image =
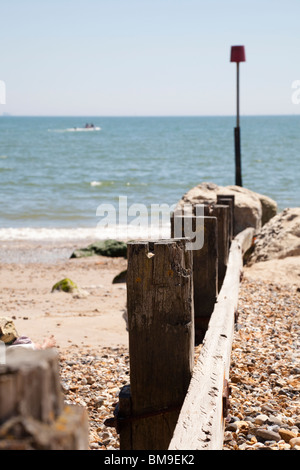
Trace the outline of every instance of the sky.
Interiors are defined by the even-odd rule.
[[[5,104],[0,104],[0,114],[39,116],[161,116],[235,115],[236,110],[236,63],[229,63],[231,45],[245,45],[246,62],[240,64],[240,115],[283,114],[300,114],[300,88],[297,100],[292,98],[300,84],[300,0],[83,0],[2,0],[0,8],[1,23],[0,34],[0,81],[5,84],[6,96]]]

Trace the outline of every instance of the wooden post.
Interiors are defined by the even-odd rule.
[[[221,194],[217,195],[217,204],[220,205],[227,205],[230,207],[229,222],[229,244],[230,244],[234,236],[234,212],[235,196],[233,195],[219,195]]]
[[[131,450],[162,450],[168,448],[191,377],[194,361],[193,280],[192,282],[193,263],[192,252],[186,249],[186,239],[128,242],[127,298],[130,366],[131,410]],[[128,441],[128,436],[123,439]],[[123,437],[121,432],[120,441]]]
[[[229,207],[226,205],[213,204],[211,205],[204,205],[204,216],[212,216],[217,218],[218,234],[218,290],[220,290],[225,276],[228,259],[229,249],[229,245],[228,241],[229,235]]]
[[[201,230],[204,244],[200,247],[195,244],[196,249],[192,249],[193,259],[193,279],[194,301],[195,333],[195,343],[199,344],[202,342],[207,329],[210,317],[213,311],[218,293],[218,242],[217,221],[217,217],[185,216],[179,216],[175,215],[176,222],[172,216],[171,221],[171,237],[174,237],[175,225],[178,223],[183,236],[189,236],[185,231],[185,227],[189,226],[195,234]]]
[[[88,450],[88,421],[85,409],[77,406],[65,406],[61,390],[57,352],[53,349],[42,351],[29,350],[19,346],[9,346],[6,351],[5,364],[0,364],[0,449],[21,450]]]
[[[130,385],[125,385],[120,391],[119,395],[119,399],[118,408],[116,413],[117,425],[117,431],[120,435],[120,450],[131,450],[132,448],[131,418],[132,414],[132,407],[131,396]]]

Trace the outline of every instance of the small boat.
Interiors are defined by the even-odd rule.
[[[81,128],[77,127],[71,128],[67,130],[71,131],[97,131],[101,130],[101,128],[96,126],[93,124],[86,124],[85,126]]]

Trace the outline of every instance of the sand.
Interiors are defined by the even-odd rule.
[[[19,334],[29,336],[35,342],[40,342],[49,335],[54,335],[57,347],[63,351],[74,345],[80,347],[111,347],[128,345],[128,335],[123,315],[126,305],[126,283],[112,284],[114,277],[127,267],[127,261],[122,258],[110,258],[99,256],[77,259],[69,259],[73,250],[89,244],[81,242],[40,243],[36,242],[6,242],[0,244],[0,315],[13,318]],[[257,263],[249,267],[244,267],[244,276],[251,280],[259,280],[300,286],[300,257],[290,257],[282,260],[274,260]],[[57,282],[67,277],[74,281],[83,292],[78,293],[51,292],[52,286]]]
[[[126,304],[126,284],[112,284],[113,278],[120,272],[126,268],[127,262],[124,258],[109,258],[96,256],[83,259],[69,259],[70,255],[75,248],[82,246],[78,244],[63,243],[59,246],[48,244],[5,242],[0,249],[0,315],[13,318],[19,335],[29,336],[34,342],[40,342],[49,335],[54,335],[57,348],[62,351],[68,349],[71,345],[86,348],[124,346],[128,345],[128,335],[123,315]],[[80,289],[80,293],[51,292],[53,284],[67,277],[74,281]]]

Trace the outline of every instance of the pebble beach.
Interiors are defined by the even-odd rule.
[[[224,450],[300,450],[300,379],[300,293],[296,286],[249,280],[245,276],[240,286],[239,314],[234,337],[230,375],[231,394],[230,399],[230,411],[226,423],[224,439]],[[120,388],[129,382],[129,361],[128,348],[124,347],[107,348],[84,351],[77,348],[72,349],[61,356],[61,372],[64,391],[67,403],[79,404],[87,409],[90,419],[90,450],[119,450],[119,438],[114,428],[105,426],[104,421],[112,416]]]

